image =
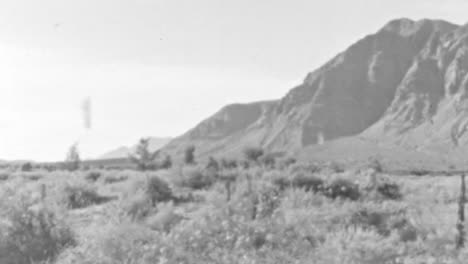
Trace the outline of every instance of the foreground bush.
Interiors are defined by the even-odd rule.
[[[324,194],[328,197],[332,198],[333,199],[340,198],[345,199],[356,200],[360,198],[359,186],[351,181],[346,179],[337,179],[333,181],[326,188]]]
[[[63,249],[75,245],[76,241],[72,232],[57,216],[53,211],[44,206],[36,205],[24,200],[25,198],[10,200],[8,204],[2,204],[0,207],[0,219],[3,218],[0,222],[0,263],[5,264],[21,264],[38,263],[44,261],[53,261]]]
[[[151,202],[154,207],[158,202],[162,202],[169,201],[173,199],[172,191],[168,183],[157,176],[151,176],[153,177],[149,177],[146,183],[145,189],[145,193]]]
[[[276,185],[280,190],[284,190],[288,188],[294,188],[303,189],[307,191],[311,191],[316,192],[320,191],[324,189],[324,181],[320,178],[313,175],[307,174],[303,172],[298,172],[291,178],[285,175],[275,175],[272,180],[274,185]]]
[[[182,173],[176,176],[173,181],[176,186],[197,190],[209,188],[215,182],[215,178],[213,174],[209,174],[208,171],[204,171],[198,167],[187,167],[182,170]]]
[[[402,196],[399,185],[395,183],[382,183],[377,186],[377,192],[383,196],[383,197],[388,199],[397,200],[402,198]]]
[[[88,172],[85,177],[86,180],[94,182],[98,180],[102,175],[101,172],[97,171],[90,171],[92,172]]]
[[[75,209],[87,207],[94,204],[98,204],[103,202],[103,198],[97,193],[96,189],[90,186],[85,184],[76,183],[74,184],[70,184],[66,186],[63,190],[64,200],[66,207],[71,209]]]
[[[128,175],[119,173],[115,174],[110,174],[105,176],[104,179],[104,183],[109,184],[125,181],[128,179]]]
[[[5,181],[9,179],[10,178],[10,174],[6,172],[0,172],[0,181]]]
[[[139,221],[150,215],[153,210],[153,207],[149,198],[143,193],[138,193],[122,201],[121,208],[124,215],[130,217],[131,220],[135,221]]]
[[[175,212],[175,209],[172,204],[166,204],[158,207],[158,212],[154,215],[151,216],[145,220],[145,225],[154,230],[168,232],[176,225],[185,218]]]
[[[324,181],[322,179],[312,175],[307,175],[302,173],[298,173],[293,177],[292,181],[292,185],[297,188],[301,188],[306,190],[307,191],[312,191],[316,192],[322,190],[324,185]]]

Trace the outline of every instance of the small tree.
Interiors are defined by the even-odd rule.
[[[73,171],[79,169],[81,161],[80,157],[77,143],[76,143],[72,145],[69,150],[66,157],[66,166],[68,170]]]
[[[260,157],[264,155],[264,151],[262,148],[258,147],[248,147],[244,149],[244,155],[246,160],[249,161],[257,163],[258,162]]]
[[[172,159],[170,155],[166,155],[164,159],[161,163],[160,167],[163,169],[167,169],[171,168],[173,163],[172,164]]]
[[[136,164],[138,170],[145,171],[151,169],[155,167],[155,160],[159,153],[158,151],[152,152],[149,149],[149,139],[147,138],[141,138],[134,154],[130,154],[129,157],[130,161]]]
[[[185,164],[186,164],[190,165],[195,164],[195,156],[194,154],[195,150],[195,146],[191,145],[192,146],[188,146],[185,150],[184,160]]]
[[[211,169],[217,171],[220,169],[220,166],[217,160],[213,157],[209,157],[209,160],[206,166],[206,169]]]
[[[31,171],[33,167],[31,163],[29,162],[27,162],[21,165],[21,171],[26,172],[27,172]]]

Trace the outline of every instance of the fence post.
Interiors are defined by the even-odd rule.
[[[464,228],[465,214],[464,210],[465,208],[465,199],[466,201],[465,192],[466,188],[465,181],[465,173],[461,174],[461,187],[459,200],[458,213],[458,218],[456,227],[458,232],[456,240],[456,248],[459,249],[464,247],[465,239],[465,232]]]

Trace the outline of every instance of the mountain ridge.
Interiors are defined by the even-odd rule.
[[[115,149],[109,151],[96,158],[100,160],[111,159],[127,158],[129,154],[133,152],[136,148],[136,145],[134,145],[130,147],[126,146],[121,146]],[[169,137],[149,137],[149,147],[150,151],[156,151],[162,148],[173,139]]]
[[[468,26],[457,25],[441,20],[433,20],[425,19],[416,21],[402,17],[386,23],[380,30],[361,39],[317,69],[307,74],[302,83],[293,88],[281,99],[270,101],[228,105],[187,132],[170,142],[165,148],[168,151],[181,154],[185,145],[195,145],[200,155],[237,153],[247,145],[261,146],[271,151],[297,152],[309,146],[346,137],[361,135],[373,139],[381,139],[389,144],[402,145],[416,145],[420,148],[430,147],[440,141],[452,144],[456,138],[457,146],[468,142],[467,134],[468,110],[459,111],[455,113],[449,108],[454,105],[468,106]]]

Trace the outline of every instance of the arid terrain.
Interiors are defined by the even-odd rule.
[[[438,176],[390,175],[381,171],[380,165],[376,160],[358,168],[344,170],[338,163],[299,163],[292,159],[279,159],[274,162],[265,154],[261,156],[245,154],[245,158],[237,160],[211,160],[207,163],[180,164],[165,170],[140,172],[133,170],[48,171],[40,169],[24,172],[5,169],[0,174],[0,210],[1,222],[0,263],[87,263],[91,264],[142,263],[396,263],[464,263],[468,251],[455,249],[459,177]]]

